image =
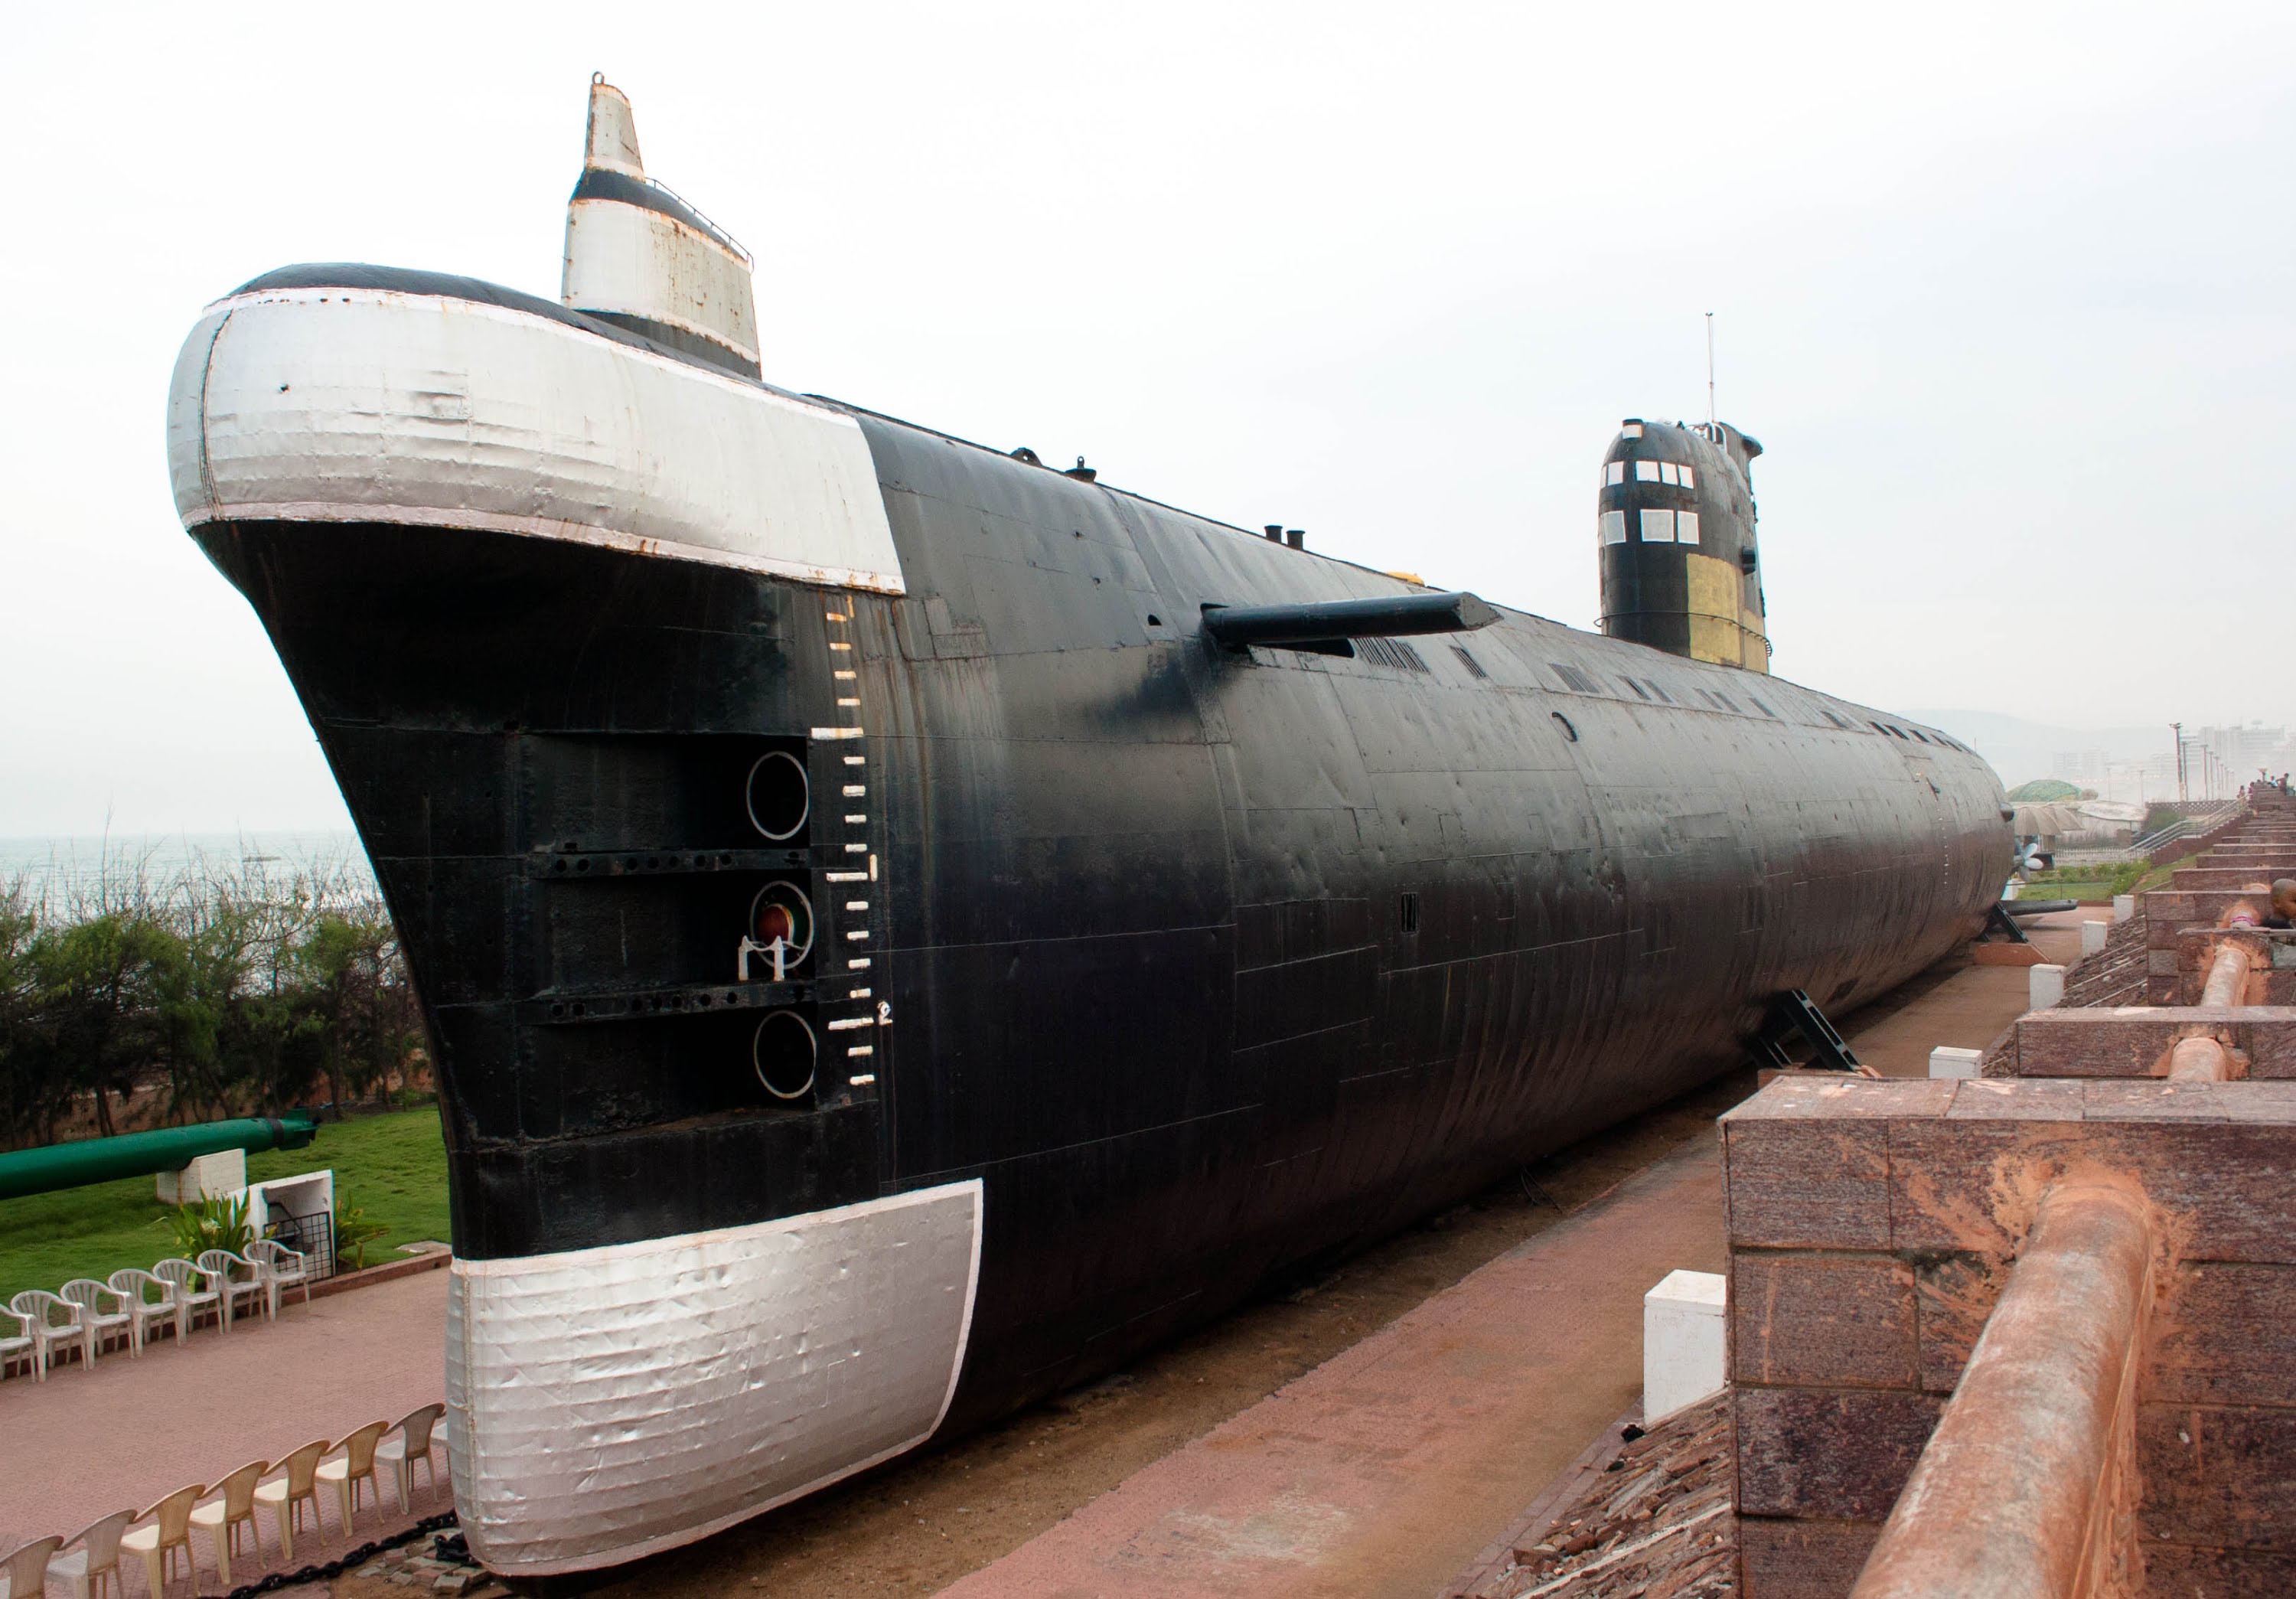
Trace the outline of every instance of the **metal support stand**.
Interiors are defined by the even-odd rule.
[[[2001,903],[1997,902],[1988,908],[1985,937],[1998,932],[2005,934],[2009,941],[2021,944],[2030,942],[2014,918]]]
[[[1755,1052],[1763,1064],[1785,1070],[1795,1065],[1785,1051],[1786,1039],[1797,1032],[1813,1046],[1812,1068],[1853,1073],[1865,1070],[1853,1052],[1804,990],[1793,989],[1774,997],[1766,1021],[1755,1039]]]
[[[745,935],[737,951],[737,980],[745,983],[750,980],[749,961],[752,954],[769,955],[772,969],[772,980],[777,984],[785,980],[785,961],[786,947],[783,939],[777,936],[768,944],[761,945]]]

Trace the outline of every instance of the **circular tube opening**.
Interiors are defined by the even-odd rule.
[[[816,1046],[814,1032],[803,1017],[794,1011],[776,1011],[767,1015],[759,1024],[753,1039],[753,1068],[761,1085],[775,1097],[787,1102],[802,1098],[812,1089],[815,1080]]]
[[[778,879],[764,886],[754,898],[749,914],[749,937],[760,946],[769,947],[775,937],[782,939],[785,946],[784,966],[791,969],[807,958],[814,940],[814,917],[808,896],[792,882]]]
[[[804,766],[790,753],[775,750],[758,758],[750,768],[746,785],[746,800],[749,816],[761,835],[776,841],[790,840],[803,827],[809,813],[809,783]]]

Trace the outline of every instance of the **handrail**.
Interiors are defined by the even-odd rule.
[[[2152,1287],[2152,1229],[2147,1206],[2135,1191],[2102,1181],[2062,1180],[2042,1196],[2032,1232],[1954,1393],[1854,1588],[1852,1599],[2024,1599],[2104,1592],[2125,1554],[2114,1531],[2128,1422]]]

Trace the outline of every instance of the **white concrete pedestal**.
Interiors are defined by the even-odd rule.
[[[1932,1078],[1976,1078],[1980,1074],[1982,1054],[1980,1050],[1949,1046],[1936,1046],[1929,1056],[1928,1076]]]
[[[2066,968],[2062,965],[2044,964],[2029,968],[2029,1009],[2035,1011],[2054,1007],[2063,1000]]]
[[[1726,1279],[1719,1275],[1677,1269],[1670,1273],[1644,1296],[1644,1424],[1645,1428],[1718,1390],[1725,1382]]]
[[[156,1175],[156,1195],[162,1203],[192,1204],[206,1198],[231,1194],[246,1186],[245,1151],[234,1149],[198,1157],[184,1168],[176,1171],[163,1171]]]

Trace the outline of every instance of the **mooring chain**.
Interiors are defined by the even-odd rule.
[[[426,1518],[403,1532],[363,1545],[324,1565],[307,1565],[292,1572],[272,1572],[258,1581],[232,1589],[226,1599],[246,1599],[313,1582],[332,1579],[389,1550],[398,1548],[458,1523],[455,1513],[449,1511]]]

